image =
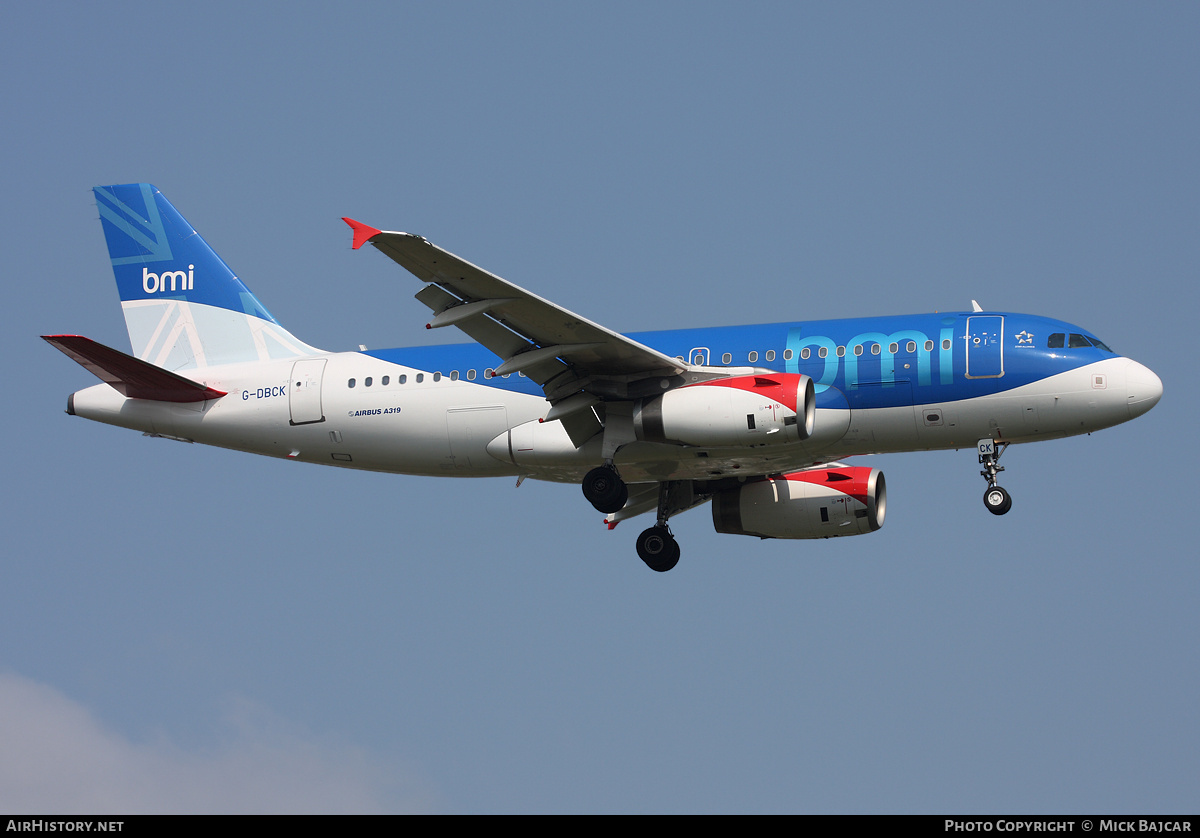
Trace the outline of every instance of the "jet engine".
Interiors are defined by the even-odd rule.
[[[805,539],[855,535],[877,530],[883,525],[886,511],[886,490],[884,477],[880,469],[861,467],[842,467],[809,470],[756,480],[715,494],[712,499],[713,522],[717,532],[773,538]]]
[[[730,377],[680,387],[654,397],[641,399],[635,403],[633,415],[635,435],[639,441],[675,443],[702,447],[753,446],[803,441],[813,433],[816,407],[813,382],[809,376],[798,374],[770,373]]]

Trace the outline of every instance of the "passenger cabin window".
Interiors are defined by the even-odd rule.
[[[383,376],[381,379],[381,386],[387,386],[390,381],[390,376]]]
[[[438,382],[440,381],[442,376],[441,375],[440,371],[438,371],[433,373],[433,380],[434,382]]]
[[[785,350],[783,356],[785,360],[791,360],[793,357],[793,350],[789,348]]]
[[[765,360],[770,362],[775,360],[775,354],[776,354],[774,350],[768,350],[765,354]]]
[[[406,374],[401,374],[398,378],[398,383],[403,385],[407,382],[407,378]]]
[[[471,381],[475,380],[476,376],[476,371],[473,369],[469,369],[467,373],[467,380]]]
[[[801,350],[800,357],[805,360],[809,359],[811,355],[811,351],[807,346]]]
[[[934,342],[931,340],[927,340],[924,345],[925,351],[932,351],[934,348]]]
[[[950,350],[951,346],[951,339],[944,339],[942,342],[942,350]]]
[[[424,378],[424,374],[422,373],[418,373],[415,378],[416,383],[422,383]]]
[[[845,353],[845,346],[838,346],[836,349],[836,353],[837,357],[844,357]]]
[[[373,381],[372,377],[368,377],[364,379],[364,385],[368,387],[372,386]]]
[[[863,353],[863,346],[860,344],[854,346],[853,351],[855,356],[861,356]]]
[[[827,347],[820,347],[818,350],[818,354],[820,358],[826,358],[828,353]]]
[[[724,353],[722,356],[722,364],[728,365],[732,362],[732,357],[731,353]]]
[[[348,388],[354,388],[356,385],[356,381],[353,377],[348,380]]]
[[[758,354],[755,350],[748,353],[748,361],[752,363],[758,361]]]
[[[881,348],[879,344],[872,344],[871,350],[873,355],[879,355],[881,351]]]

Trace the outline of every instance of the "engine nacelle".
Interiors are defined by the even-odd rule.
[[[815,417],[815,396],[813,381],[807,375],[787,373],[737,376],[683,386],[651,398],[642,399],[635,403],[633,418],[636,437],[642,441],[675,443],[702,447],[753,446],[803,441],[812,434]]]
[[[879,529],[884,523],[886,507],[886,490],[884,476],[879,469],[864,466],[809,470],[750,482],[712,496],[713,527],[719,532],[773,538],[823,538],[861,534]]]

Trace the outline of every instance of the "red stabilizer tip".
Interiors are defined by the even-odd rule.
[[[346,222],[353,230],[353,240],[352,249],[356,250],[376,235],[383,231],[369,226],[347,217],[341,219]]]

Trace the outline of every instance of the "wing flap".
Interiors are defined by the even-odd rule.
[[[206,401],[223,397],[226,393],[206,386],[104,345],[85,337],[72,335],[51,335],[42,338],[128,398],[133,398],[180,403]]]
[[[491,301],[480,301],[473,303],[464,303],[457,297],[438,286],[430,284],[426,286],[414,297],[435,312],[435,318],[426,328],[436,328],[438,318],[449,315],[440,325],[452,323],[468,336],[495,354],[505,362],[537,348],[535,344],[485,314]],[[536,360],[519,367],[530,379],[543,386],[569,369],[567,365],[553,357],[542,356]]]

